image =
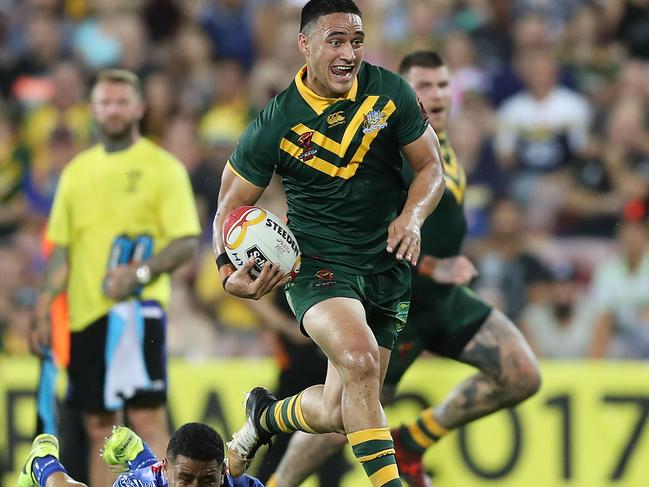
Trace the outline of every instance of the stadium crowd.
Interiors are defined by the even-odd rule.
[[[365,58],[370,62],[394,69],[403,54],[419,48],[440,50],[451,72],[454,111],[448,135],[468,176],[466,203],[470,234],[465,252],[481,272],[473,287],[482,297],[502,308],[523,330],[538,355],[549,358],[609,357],[639,359],[649,356],[649,0],[358,0],[369,36]],[[290,83],[302,61],[295,40],[301,0],[0,0],[0,351],[10,354],[25,354],[43,261],[43,230],[61,170],[77,152],[93,143],[94,134],[86,99],[96,71],[104,67],[120,67],[134,71],[142,78],[147,108],[141,132],[180,158],[190,173],[204,233],[202,252],[174,275],[168,344],[170,353],[190,357],[270,354],[273,349],[273,335],[259,330],[259,321],[267,317],[223,292],[209,246],[211,222],[215,210],[221,171],[241,132],[268,100]],[[282,192],[276,184],[259,204],[279,213],[283,212]]]

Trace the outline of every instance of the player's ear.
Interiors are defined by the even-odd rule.
[[[169,464],[167,459],[166,457],[162,459],[162,468],[165,475],[167,478],[168,467],[169,469]]]
[[[297,41],[299,50],[301,51],[303,55],[308,56],[310,51],[309,46],[309,37],[305,34],[301,32],[298,35]]]

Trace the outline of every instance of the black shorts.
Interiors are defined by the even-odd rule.
[[[157,407],[166,403],[167,385],[166,354],[166,315],[158,303],[144,302],[136,324],[132,325],[131,333],[123,331],[128,329],[122,322],[117,324],[107,315],[101,317],[81,331],[71,333],[70,363],[68,367],[68,388],[66,400],[70,406],[86,411],[106,411],[117,410],[125,407]]]

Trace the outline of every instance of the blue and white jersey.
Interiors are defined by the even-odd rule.
[[[162,462],[158,462],[152,465],[127,472],[120,475],[112,487],[168,487],[168,482],[164,475],[163,470]],[[245,474],[237,479],[232,478],[227,474],[225,480],[223,487],[264,487],[262,483],[258,480]]]

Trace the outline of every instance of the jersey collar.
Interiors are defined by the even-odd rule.
[[[305,84],[303,79],[306,74],[307,67],[305,64],[298,72],[295,77],[295,81],[298,92],[310,107],[320,116],[329,106],[338,101],[345,99],[355,101],[358,89],[358,74],[356,77],[352,87],[348,93],[344,97],[336,98],[328,98],[318,95]]]

